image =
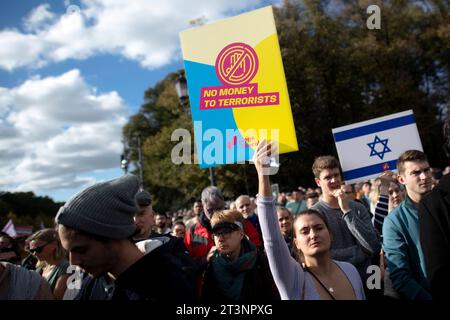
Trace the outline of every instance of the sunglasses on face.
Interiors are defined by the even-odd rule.
[[[226,238],[230,237],[233,232],[237,230],[227,229],[223,229],[215,232],[213,232],[213,236],[217,237],[221,237]]]
[[[29,252],[32,254],[41,253],[45,247],[46,246],[49,244],[47,243],[43,245],[42,246],[31,249],[29,249]]]

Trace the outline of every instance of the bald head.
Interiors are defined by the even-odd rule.
[[[236,209],[246,218],[252,215],[253,215],[253,208],[251,200],[249,196],[247,195],[242,195],[238,197],[235,202],[236,206]]]

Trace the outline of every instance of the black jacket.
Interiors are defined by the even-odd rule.
[[[420,236],[421,246],[424,253],[427,277],[433,299],[440,300],[444,299],[448,300],[450,284],[450,174],[443,177],[437,187],[430,193],[423,198],[419,206]]]
[[[163,242],[163,246],[168,254],[172,255],[175,259],[174,261],[178,264],[187,276],[189,281],[195,284],[197,275],[202,271],[199,266],[196,262],[190,255],[189,251],[184,243],[183,239],[169,234],[163,235],[157,234],[155,235],[150,235],[149,239],[155,239],[159,240]]]
[[[88,300],[93,299],[93,295],[96,299],[115,300],[148,300],[154,302],[167,302],[190,303],[195,302],[195,287],[180,267],[178,262],[173,255],[168,252],[166,246],[161,246],[147,254],[132,265],[115,279],[113,287],[112,295],[98,295],[98,288],[102,283],[101,279],[94,279],[90,277],[83,282],[81,290],[76,299],[79,300]]]

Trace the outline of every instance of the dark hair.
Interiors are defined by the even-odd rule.
[[[291,227],[289,233],[289,237],[292,238],[293,230],[293,215],[289,209],[283,206],[276,206],[277,220],[278,222],[278,213],[286,212],[288,215],[291,222]],[[298,255],[296,253],[295,255],[296,259]]]
[[[282,206],[278,205],[277,207],[276,205],[276,211],[277,213],[280,212],[284,211],[289,213],[290,216],[293,216],[290,210],[284,206]]]
[[[331,237],[332,237],[332,233],[329,227],[328,221],[325,215],[318,211],[313,209],[308,209],[303,211],[302,211],[298,214],[295,217],[293,223],[293,228],[295,225],[296,221],[302,216],[307,215],[315,215],[321,219],[324,223]],[[297,259],[299,263],[303,263],[304,262],[304,258],[303,254],[300,250],[295,247],[296,255]],[[294,228],[293,229],[293,238],[296,239],[296,233],[295,228]]]
[[[173,223],[173,227],[175,227],[177,225],[181,225],[185,227],[186,227],[185,223],[181,220],[177,220]]]
[[[20,251],[17,244],[17,240],[8,234],[4,232],[1,232],[0,235],[1,238],[5,238],[8,239],[9,243],[9,247],[5,248],[0,248],[0,252],[13,252],[15,253],[15,257],[10,258],[10,259],[6,261],[15,264],[21,261]]]
[[[135,216],[142,215],[145,211],[145,213],[149,213],[149,212],[153,215],[155,215],[155,211],[154,213],[153,210],[149,210],[150,206],[145,206],[143,207],[139,207],[135,214],[134,213],[135,217],[137,217]]]
[[[340,168],[338,160],[335,157],[327,155],[329,156],[321,156],[316,158],[312,166],[312,170],[315,177],[315,178],[319,178],[322,171],[326,169],[331,169]]]
[[[150,193],[144,190],[141,191],[140,191],[135,195],[135,199],[137,204],[140,208],[143,208],[148,206],[152,204],[151,195]]]
[[[316,192],[310,192],[306,194],[306,199],[319,197],[319,194]]]
[[[308,210],[304,210],[297,214],[294,220],[294,224],[301,216],[306,215],[315,215],[321,219],[324,223],[327,228],[330,232],[331,234],[331,231],[329,227],[328,221],[325,215],[322,213],[316,210],[312,209],[306,209]],[[295,235],[294,236],[295,238]]]
[[[350,187],[352,192],[355,193],[355,189],[354,184],[343,184],[343,186],[349,186]]]
[[[111,242],[112,239],[86,232],[81,230],[66,226],[62,224],[58,224],[58,228],[62,228],[63,229],[65,233],[69,234],[70,236],[79,235],[87,237],[91,239],[99,242],[106,243]],[[129,238],[131,239],[134,234]],[[137,229],[136,232],[134,233],[137,233]]]
[[[401,191],[404,191],[404,187],[405,188],[403,184],[402,184],[396,179],[394,179],[390,181],[390,183],[394,183]],[[380,188],[380,186],[377,187]],[[378,177],[377,180],[379,179]]]
[[[403,173],[404,169],[404,166],[405,162],[414,161],[428,161],[426,155],[422,151],[416,150],[407,150],[401,154],[397,162],[397,167],[399,174]]]
[[[164,216],[167,220],[168,216],[167,213],[163,212],[158,212],[154,214],[155,218],[157,216]]]

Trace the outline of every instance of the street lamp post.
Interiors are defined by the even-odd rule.
[[[189,114],[189,98],[187,85],[187,81],[184,75],[184,72],[180,72],[175,82],[175,88],[178,95],[180,104],[184,108],[185,112]],[[214,167],[210,167],[209,169],[211,186],[216,186],[215,170]]]
[[[210,167],[209,170],[210,174],[210,178],[211,186],[216,186],[215,174],[215,170],[214,167]]]
[[[180,72],[175,82],[175,87],[177,94],[179,98],[179,101],[185,112],[189,114],[189,98],[187,85],[187,81],[183,73]]]
[[[137,139],[138,145],[137,149],[138,153],[139,172],[140,174],[140,186],[143,191],[144,184],[143,175],[143,169],[142,154],[141,143],[141,139],[140,135],[137,135]]]
[[[124,147],[124,151],[121,155],[121,167],[124,171],[124,172],[126,175],[128,171],[129,161],[127,158],[127,152],[125,148]]]
[[[125,175],[128,171],[128,168],[131,161],[130,156],[130,151],[132,150],[136,150],[138,154],[138,159],[137,164],[135,163],[139,170],[139,174],[140,188],[142,189],[144,188],[143,171],[143,164],[141,142],[141,138],[140,134],[136,134],[133,138],[137,139],[137,146],[130,146],[129,144],[132,140],[131,136],[128,141],[122,141],[124,145],[124,150],[122,155],[121,156],[121,167],[124,171]]]

